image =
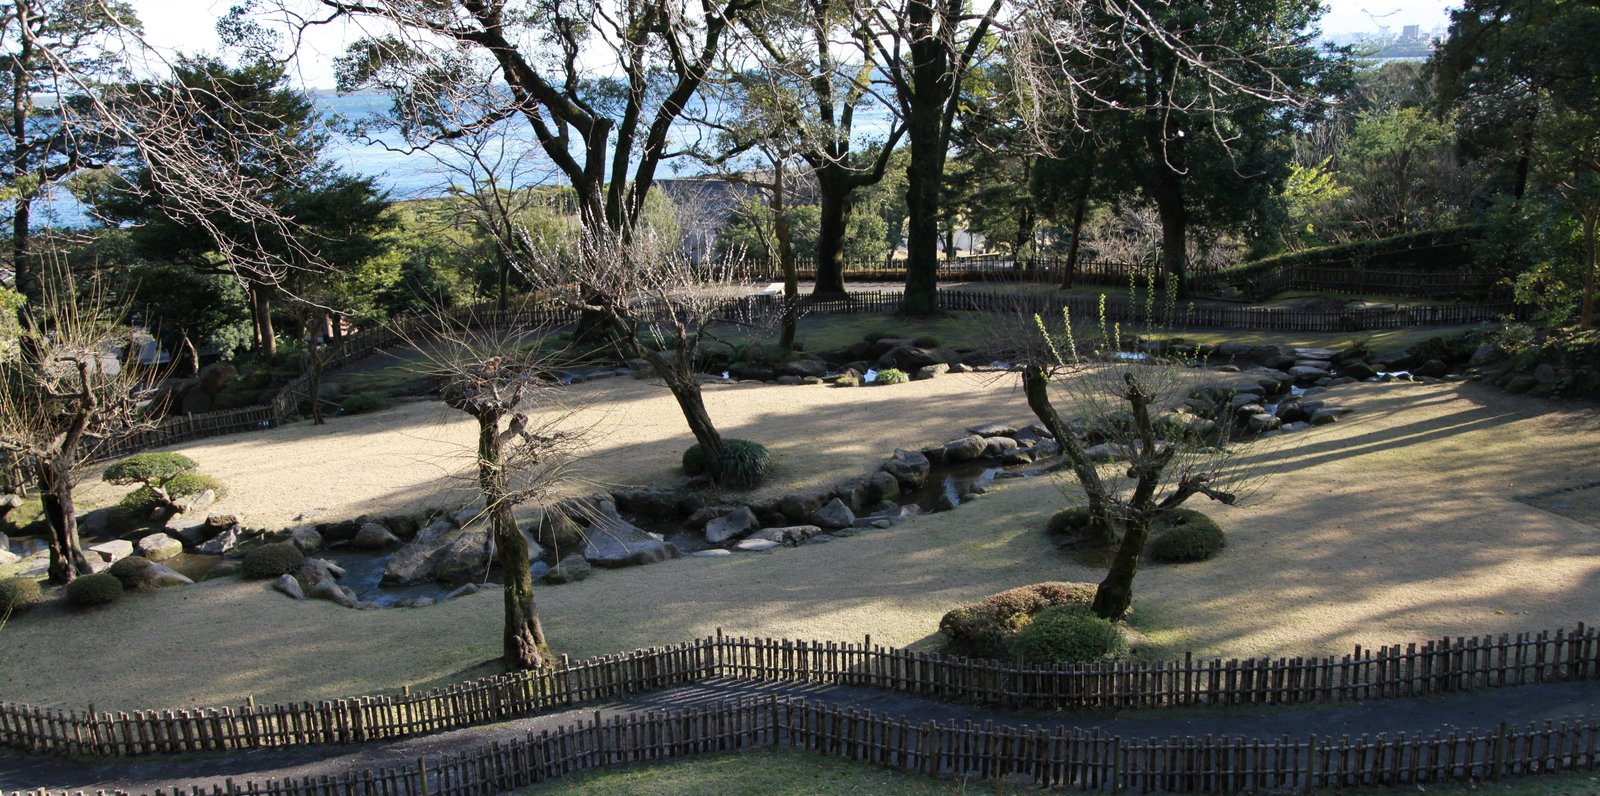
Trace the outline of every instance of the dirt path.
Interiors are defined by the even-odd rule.
[[[866,688],[831,686],[801,687],[734,680],[718,680],[638,696],[625,702],[602,703],[528,719],[391,742],[282,750],[259,750],[233,754],[187,755],[179,759],[139,758],[92,764],[7,753],[0,754],[0,790],[123,790],[139,794],[179,785],[204,787],[309,777],[340,776],[349,771],[415,766],[417,760],[465,751],[602,716],[688,708],[738,699],[797,698],[922,722],[973,721],[1034,728],[1098,730],[1126,738],[1150,738],[1224,736],[1267,740],[1285,737],[1332,737],[1477,729],[1490,731],[1504,721],[1513,727],[1600,714],[1600,681],[1551,684],[1428,698],[1289,708],[1239,708],[1220,711],[1184,710],[1148,710],[1125,714],[1012,712],[931,701],[912,696]]]

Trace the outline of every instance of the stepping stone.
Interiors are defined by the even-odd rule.
[[[741,551],[753,552],[770,550],[782,546],[780,543],[774,541],[762,539],[746,539],[737,543],[736,548]]]

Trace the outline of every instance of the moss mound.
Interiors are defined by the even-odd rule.
[[[122,581],[107,571],[75,578],[66,588],[66,598],[73,606],[88,607],[109,604],[121,598],[124,590]]]
[[[1127,656],[1129,647],[1123,630],[1116,624],[1092,614],[1084,606],[1070,605],[1049,607],[1041,611],[1015,635],[1011,647],[1012,652],[1029,664],[1066,663],[1088,663],[1120,659]]]
[[[259,579],[272,578],[298,570],[304,564],[304,554],[291,543],[281,542],[261,546],[247,552],[241,562],[241,574],[247,579]]]
[[[145,590],[153,587],[156,576],[155,565],[146,558],[139,556],[129,556],[114,562],[107,572],[118,579],[126,589],[135,590]]]
[[[1077,606],[1086,609],[1092,602],[1096,588],[1094,584],[1063,582],[1043,582],[1001,592],[974,604],[960,607],[945,614],[940,623],[940,629],[947,638],[949,652],[965,656],[1003,659],[1010,657],[1010,642],[1033,617],[1048,608],[1060,606]]]
[[[1152,560],[1168,563],[1179,563],[1206,560],[1216,555],[1226,544],[1224,533],[1211,518],[1198,511],[1186,509],[1174,509],[1166,514],[1162,523],[1167,529],[1154,536],[1147,546],[1145,552]]]
[[[38,581],[25,577],[0,578],[0,617],[23,611],[42,600],[43,593]]]

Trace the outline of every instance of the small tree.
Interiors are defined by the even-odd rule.
[[[547,377],[552,356],[543,348],[545,329],[517,330],[485,329],[469,316],[440,314],[436,313],[426,334],[405,333],[412,348],[422,355],[427,371],[442,380],[445,405],[471,415],[478,423],[475,484],[482,498],[504,584],[503,660],[509,669],[530,669],[549,665],[549,648],[533,596],[529,544],[517,526],[512,509],[521,503],[547,503],[564,476],[582,433],[558,426],[571,415],[558,409],[555,394],[561,385]]]
[[[99,444],[136,432],[146,424],[137,416],[136,403],[144,393],[142,375],[132,368],[119,366],[113,352],[124,349],[129,330],[124,324],[127,307],[108,303],[96,284],[80,296],[68,272],[62,267],[41,281],[39,305],[24,316],[18,354],[5,363],[5,376],[0,381],[0,447],[27,463],[38,485],[49,531],[50,581],[61,585],[92,571],[82,551],[76,522],[74,491],[77,477]]]
[[[151,452],[133,455],[111,465],[102,473],[102,479],[109,483],[119,485],[138,485],[149,492],[162,507],[170,509],[174,503],[174,497],[168,487],[174,480],[194,472],[198,466],[193,460],[181,454],[166,452]]]

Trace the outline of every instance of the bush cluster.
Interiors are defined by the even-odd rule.
[[[352,394],[344,398],[340,404],[343,414],[348,415],[367,413],[380,410],[388,406],[388,398],[384,393],[377,391],[365,391]]]
[[[759,443],[741,439],[725,439],[721,463],[722,477],[719,485],[734,489],[751,489],[763,482],[770,471],[771,459],[768,450]],[[683,471],[690,476],[698,476],[707,473],[706,453],[698,442],[684,452],[682,459]]]
[[[1225,535],[1215,521],[1198,511],[1186,509],[1173,509],[1164,516],[1163,521],[1166,530],[1156,535],[1148,544],[1145,552],[1152,559],[1159,562],[1176,563],[1206,560],[1216,555],[1225,545]]]
[[[254,579],[273,578],[296,571],[304,564],[304,555],[295,545],[285,542],[262,545],[247,552],[241,562],[241,573],[245,578]]]
[[[75,606],[86,607],[108,604],[121,598],[124,590],[122,581],[108,571],[95,574],[80,576],[67,585],[66,596],[68,602]]]
[[[1120,659],[1128,654],[1129,647],[1122,628],[1108,620],[1095,616],[1081,605],[1052,606],[1041,611],[1019,630],[1012,642],[1011,652],[1028,664],[1069,663],[1088,663]]]
[[[1070,606],[1088,607],[1092,602],[1096,587],[1091,583],[1045,582],[1008,590],[991,596],[977,603],[957,608],[945,614],[940,623],[940,630],[947,636],[949,650],[953,653],[970,657],[1005,659],[1010,657],[1010,643],[1020,629],[1027,625],[1035,615],[1049,607]]]
[[[118,579],[127,590],[141,590],[150,588],[154,584],[155,574],[154,563],[141,556],[128,556],[113,563],[107,572]]]
[[[103,480],[118,485],[137,484],[141,485],[123,497],[117,507],[141,519],[147,517],[152,509],[164,504],[156,489],[164,490],[172,501],[211,490],[221,499],[227,492],[225,486],[216,478],[196,472],[197,463],[182,454],[156,452],[136,454],[109,466],[103,475]]]
[[[20,612],[41,601],[44,595],[38,581],[25,577],[0,578],[0,617]]]
[[[909,381],[909,376],[902,370],[894,368],[888,368],[878,372],[873,383],[877,385],[884,385],[905,383]]]

